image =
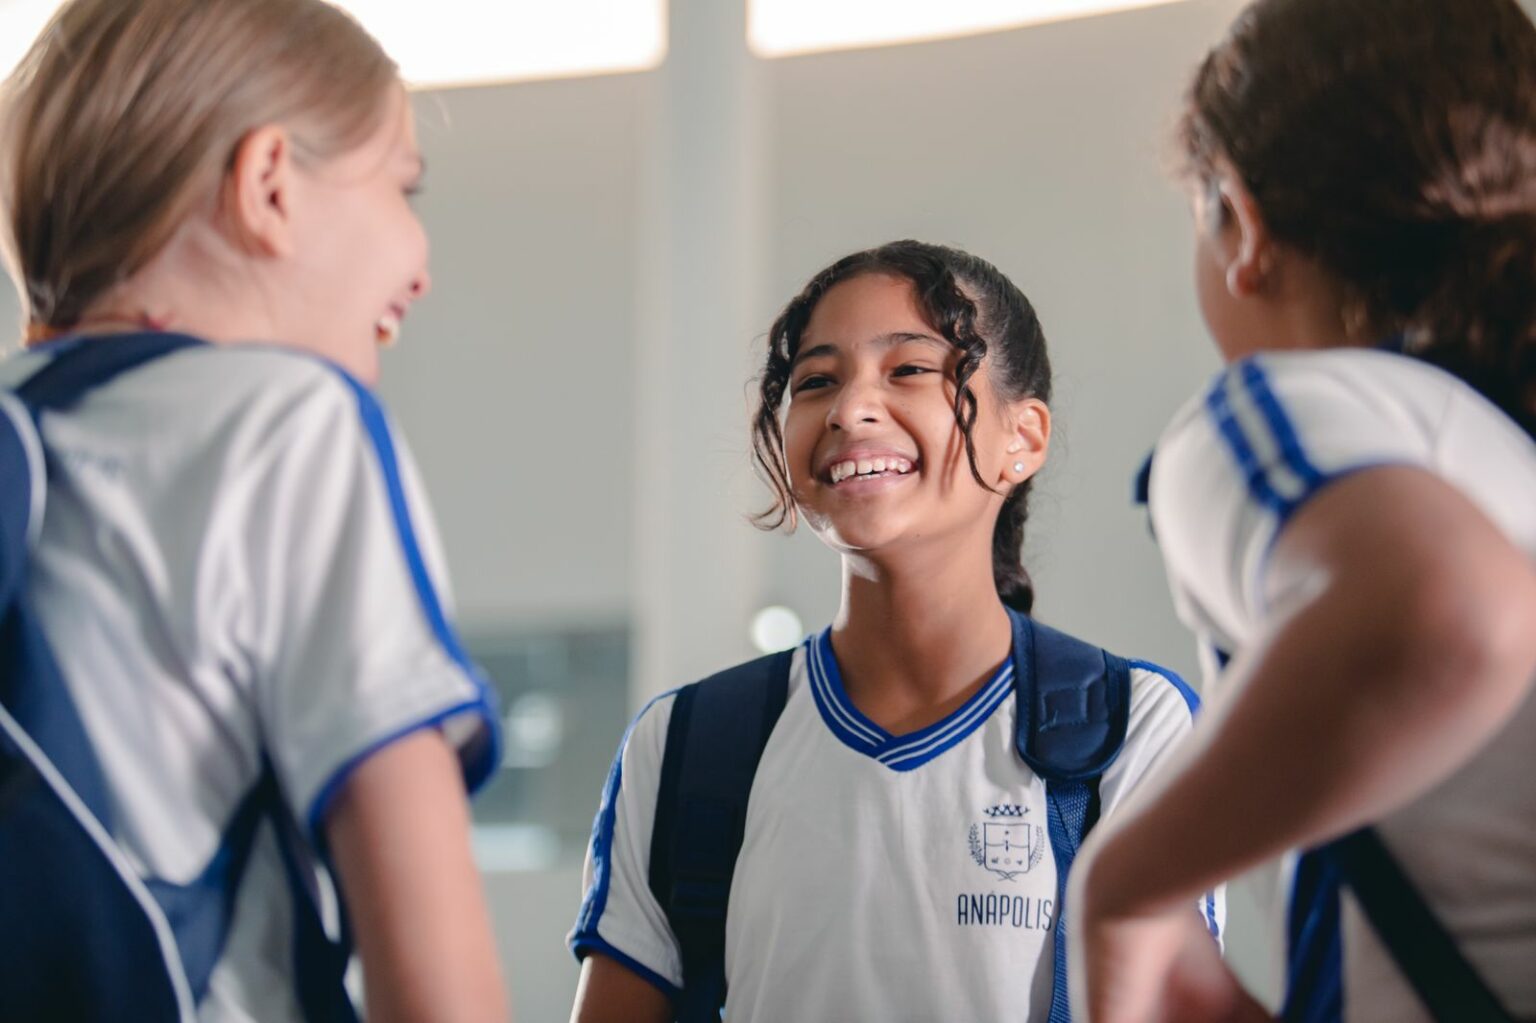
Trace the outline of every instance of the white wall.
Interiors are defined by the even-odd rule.
[[[433,293],[413,310],[400,345],[384,357],[383,392],[411,440],[438,513],[464,617],[470,625],[624,619],[632,603],[630,518],[636,469],[628,445],[633,414],[637,128],[641,82],[636,76],[610,76],[417,95],[416,105],[428,170],[419,208],[433,239]]]

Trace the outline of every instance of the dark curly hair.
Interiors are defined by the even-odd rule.
[[[1037,315],[1025,295],[991,263],[957,249],[905,239],[846,256],[814,276],[780,313],[769,332],[765,368],[759,380],[759,401],[752,427],[754,461],[773,492],[773,504],[754,520],[763,529],[775,529],[796,520],[779,414],[803,332],[821,298],[836,284],[866,274],[888,275],[910,281],[925,320],[956,349],[954,417],[962,434],[971,472],[979,485],[987,486],[977,466],[973,435],[978,403],[969,382],[986,358],[992,388],[1005,402],[1027,397],[1050,401],[1051,371],[1044,337]],[[1023,482],[1009,491],[993,532],[993,572],[999,595],[1007,605],[1027,613],[1035,602],[1032,582],[1020,559],[1032,480]]]
[[[1514,0],[1258,0],[1247,7],[1200,68],[1188,93],[1180,134],[1191,173],[1207,188],[1215,180],[1219,160],[1230,161],[1277,241],[1314,259],[1347,288],[1347,321],[1379,339],[1401,334],[1407,352],[1459,375],[1532,432],[1536,423],[1536,28]]]

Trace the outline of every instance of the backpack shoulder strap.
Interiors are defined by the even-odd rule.
[[[92,391],[126,372],[181,349],[207,345],[205,341],[186,335],[157,332],[147,332],[110,338],[67,341],[50,361],[15,389],[17,395],[34,416],[43,411],[67,408]]]
[[[664,751],[651,846],[649,885],[664,910],[680,945],[684,979],[676,1017],[683,1023],[708,1020],[717,1023],[725,992],[724,959],[726,909],[735,864],[744,835],[748,800],[759,761],[786,702],[792,649],[746,663],[680,689],[674,699]]]
[[[64,342],[58,354],[19,385],[0,408],[0,478],[7,483],[0,504],[0,621],[14,634],[0,663],[0,701],[108,831],[112,825],[106,786],[73,703],[61,681],[50,650],[30,612],[22,604],[27,557],[39,530],[46,486],[46,468],[36,425],[44,413],[65,410],[89,393],[126,372],[172,352],[204,342],[182,335],[149,333],[102,340]]]
[[[1365,828],[1343,837],[1322,848],[1321,854],[1335,863],[1341,880],[1352,890],[1369,922],[1400,970],[1435,1020],[1462,1023],[1513,1023],[1515,1019],[1460,950],[1454,938],[1389,851],[1375,829]]]
[[[1130,703],[1130,663],[1104,650],[1021,615],[1014,614],[1015,693],[1018,705],[1016,744],[1019,754],[1036,774],[1049,781],[1084,781],[1099,777],[1118,756],[1127,732]]]
[[[32,920],[32,927],[0,936],[0,1018],[77,1018],[95,1023],[128,1019],[190,1021],[195,1015],[195,998],[170,926],[145,881],[137,875],[112,840],[110,806],[102,771],[41,627],[26,599],[26,567],[41,524],[47,469],[36,425],[43,413],[67,408],[86,393],[148,360],[197,342],[180,336],[144,335],[99,342],[63,342],[51,360],[12,391],[0,392],[0,793],[0,861],[7,865],[7,880],[0,887],[0,918]]]
[[[0,391],[0,613],[9,608],[21,589],[27,557],[40,529],[46,481],[42,451],[30,413],[18,398],[8,392]]]
[[[1069,1023],[1065,894],[1069,870],[1084,837],[1099,817],[1098,778],[1117,758],[1126,738],[1130,705],[1130,663],[1099,648],[1011,611],[1014,625],[1015,692],[1017,704],[1016,749],[1028,766],[1045,781],[1048,809],[1048,832],[1057,869],[1057,895],[1053,941],[1054,974],[1049,1023]]]

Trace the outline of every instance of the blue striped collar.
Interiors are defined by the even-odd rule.
[[[805,641],[804,652],[810,686],[818,709],[828,728],[845,745],[878,761],[895,771],[908,771],[921,766],[962,741],[979,727],[1013,692],[1014,664],[1011,656],[977,692],[960,707],[940,721],[910,734],[895,737],[870,720],[855,707],[847,695],[833,651],[830,627]]]

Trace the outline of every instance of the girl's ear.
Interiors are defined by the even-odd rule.
[[[289,256],[295,249],[293,210],[295,179],[291,137],[285,128],[277,125],[264,125],[251,131],[239,142],[225,183],[224,202],[226,221],[235,242],[242,250],[266,256]]]
[[[1271,268],[1273,244],[1272,237],[1252,194],[1230,166],[1223,165],[1218,170],[1214,198],[1221,203],[1219,222],[1213,228],[1221,233],[1221,250],[1226,263],[1226,282],[1228,291],[1236,298],[1250,297],[1262,291]]]
[[[1011,439],[1005,450],[1005,460],[999,480],[1000,487],[1004,489],[1023,483],[1038,472],[1047,459],[1051,429],[1051,414],[1048,406],[1037,398],[1025,398],[1009,405],[1009,421],[1013,428]]]

